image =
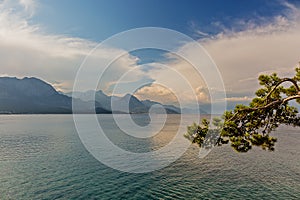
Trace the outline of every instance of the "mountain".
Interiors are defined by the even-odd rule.
[[[73,96],[73,98],[78,98],[84,101],[92,101],[94,98],[96,102],[97,102],[104,108],[108,110],[112,110],[112,112],[117,113],[148,113],[151,106],[155,105],[156,104],[163,106],[165,109],[166,113],[171,114],[176,114],[180,113],[180,109],[174,106],[170,105],[164,105],[154,101],[148,100],[141,101],[133,95],[129,94],[126,94],[126,95],[122,97],[105,95],[101,90],[97,91],[90,90],[85,92],[80,92],[66,93],[66,95],[71,96],[69,97]],[[163,113],[159,110],[156,110],[157,113]]]
[[[148,107],[147,107],[134,96],[129,94],[126,95],[122,97],[114,96],[110,96],[106,95],[100,90],[96,91],[91,90],[84,92],[79,92],[67,93],[66,95],[70,96],[71,97],[80,99],[84,101],[93,101],[93,98],[100,106],[108,110],[113,110],[113,112],[118,113],[144,113],[148,112]],[[129,104],[129,108],[127,108],[128,106]],[[112,107],[113,104],[113,109]]]
[[[111,110],[111,97],[104,94],[101,90],[97,91],[91,90],[89,90],[85,92],[72,92],[66,93],[64,94],[70,97],[77,98],[83,101],[94,101],[94,100],[103,108],[107,110]],[[117,99],[119,97],[113,97]]]
[[[172,114],[176,114],[181,113],[181,109],[172,105],[164,105],[160,103],[154,101],[148,100],[145,100],[141,101],[143,104],[150,108],[151,106],[156,105],[157,105],[157,104],[162,106],[167,112],[167,113]]]
[[[210,107],[209,109],[205,106],[199,106],[198,110],[197,108],[184,108],[182,109],[182,113],[187,114],[200,114],[198,113],[202,114],[206,114],[210,113]]]
[[[26,77],[22,79],[7,77],[0,77],[0,113],[33,114],[53,114],[57,113],[62,114],[68,114],[72,113],[72,98],[62,94],[58,92],[49,84],[39,79],[35,78],[28,78]],[[80,106],[80,110],[77,112],[84,113],[91,113],[94,108],[93,102],[85,102],[79,99],[74,99]],[[103,113],[112,113],[105,109],[101,108],[101,106],[96,104],[96,111]]]

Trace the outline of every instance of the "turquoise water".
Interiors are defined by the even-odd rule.
[[[257,148],[246,154],[237,154],[229,146],[214,148],[210,154],[203,159],[198,158],[199,149],[195,146],[191,146],[183,156],[169,166],[157,171],[141,174],[133,174],[117,171],[102,164],[94,158],[83,146],[75,130],[72,115],[46,115],[6,116],[2,115],[0,119],[0,199],[213,199],[217,198],[224,199],[300,199],[300,128],[284,127],[280,128],[275,134],[278,138],[275,152],[266,152]],[[171,116],[161,133],[148,140],[133,140],[120,132],[112,122],[111,115],[105,115],[101,121],[105,126],[110,127],[110,139],[124,149],[140,152],[156,149],[165,145],[174,135],[174,128],[178,120],[178,116]],[[145,121],[142,116],[135,116],[137,121]]]

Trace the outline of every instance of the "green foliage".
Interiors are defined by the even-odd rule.
[[[201,125],[196,124],[195,122],[190,126],[187,127],[187,132],[184,136],[191,141],[193,142],[191,143],[195,143],[199,144],[200,147],[202,143],[203,144],[204,141],[209,129],[209,123],[207,119],[203,119]]]
[[[298,114],[298,110],[288,104],[290,101],[295,100],[300,104],[300,91],[299,87],[300,77],[300,68],[296,68],[296,75],[292,78],[280,78],[275,72],[271,75],[262,75],[258,77],[259,82],[262,87],[256,91],[256,97],[254,97],[248,106],[244,105],[237,105],[233,111],[227,111],[223,114],[222,119],[218,118],[213,119],[212,124],[214,128],[209,127],[210,122],[204,118],[201,125],[194,124],[188,127],[188,130],[185,137],[194,143],[197,143],[200,147],[203,146],[219,145],[230,143],[233,148],[238,152],[247,152],[254,146],[259,146],[263,149],[273,151],[277,139],[270,136],[270,133],[278,128],[281,124],[297,126],[300,126],[300,118]],[[210,138],[217,136],[211,132],[218,133],[217,139],[212,139]],[[282,86],[286,83],[290,83],[292,85],[288,87]],[[208,140],[212,144],[208,145]]]

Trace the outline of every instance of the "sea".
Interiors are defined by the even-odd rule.
[[[300,128],[282,126],[272,134],[278,138],[274,152],[266,151],[256,147],[247,153],[237,153],[228,145],[213,148],[206,156],[199,157],[199,146],[191,145],[179,156],[167,165],[159,169],[137,173],[119,170],[105,164],[98,159],[86,148],[77,131],[72,115],[0,115],[0,199],[123,199],[214,199],[300,199]],[[120,148],[128,152],[141,153],[158,150],[169,144],[177,133],[180,127],[199,120],[192,115],[185,118],[186,122],[180,125],[180,115],[169,115],[162,129],[150,137],[137,138],[123,132],[114,121],[114,115],[97,115],[98,123],[106,130],[107,138]],[[128,116],[141,127],[161,122],[160,115],[149,120],[149,116],[141,115]],[[180,133],[180,137],[186,130],[184,126]],[[122,120],[126,115],[115,116]],[[182,143],[186,142],[186,138],[182,137]],[[162,154],[160,158],[162,162],[165,158]],[[148,160],[150,166],[152,161],[150,156]],[[111,160],[116,159],[112,155]]]

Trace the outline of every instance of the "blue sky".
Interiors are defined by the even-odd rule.
[[[115,34],[135,28],[148,27],[159,27],[171,29],[187,35],[193,39],[202,46],[216,65],[222,77],[227,95],[227,99],[219,99],[218,101],[226,100],[231,104],[248,102],[258,87],[257,80],[258,74],[276,72],[283,76],[291,76],[295,67],[299,61],[300,41],[300,3],[296,1],[278,0],[274,1],[262,0],[243,1],[239,0],[192,0],[188,1],[168,0],[109,0],[105,1],[95,0],[80,1],[76,0],[1,0],[0,5],[0,44],[1,76],[14,76],[18,77],[33,76],[40,78],[52,84],[56,89],[67,92],[73,90],[73,84],[78,70],[84,59],[98,43],[103,41]],[[96,49],[97,60],[91,68],[92,72],[103,69],[103,64],[117,54],[124,54],[116,60],[106,74],[98,88],[110,95],[118,82],[123,87],[119,95],[131,92],[142,99],[151,99],[165,103],[173,103],[177,101],[174,95],[175,89],[183,98],[184,104],[191,106],[193,97],[187,94],[184,84],[172,77],[170,69],[186,77],[194,92],[197,101],[208,105],[210,94],[220,92],[221,88],[209,87],[205,82],[205,78],[195,74],[190,64],[174,55],[179,52],[184,52],[190,59],[197,59],[199,55],[193,45],[180,40],[173,54],[159,50],[144,50],[129,52],[124,49],[111,46],[103,49]],[[90,77],[86,76],[82,82],[80,90],[86,90],[91,89]],[[164,86],[159,84],[160,79],[173,86]],[[169,70],[164,69],[161,65],[169,66]],[[126,74],[125,78],[120,81],[121,77]],[[132,88],[139,88],[133,92]]]
[[[221,31],[221,27],[217,27],[214,23],[219,23],[228,28],[234,28],[234,22],[239,19],[250,20],[260,23],[259,17],[272,17],[283,13],[286,8],[281,3],[281,1],[255,0],[248,1],[232,0],[192,0],[188,1],[178,0],[128,0],[124,1],[116,0],[98,0],[79,1],[77,0],[45,0],[38,3],[38,9],[35,15],[31,20],[32,24],[40,24],[47,32],[65,34],[97,41],[101,41],[117,33],[133,28],[149,26],[168,28],[182,32],[192,37],[199,37],[195,33],[195,29],[200,29],[209,34],[215,34]]]

